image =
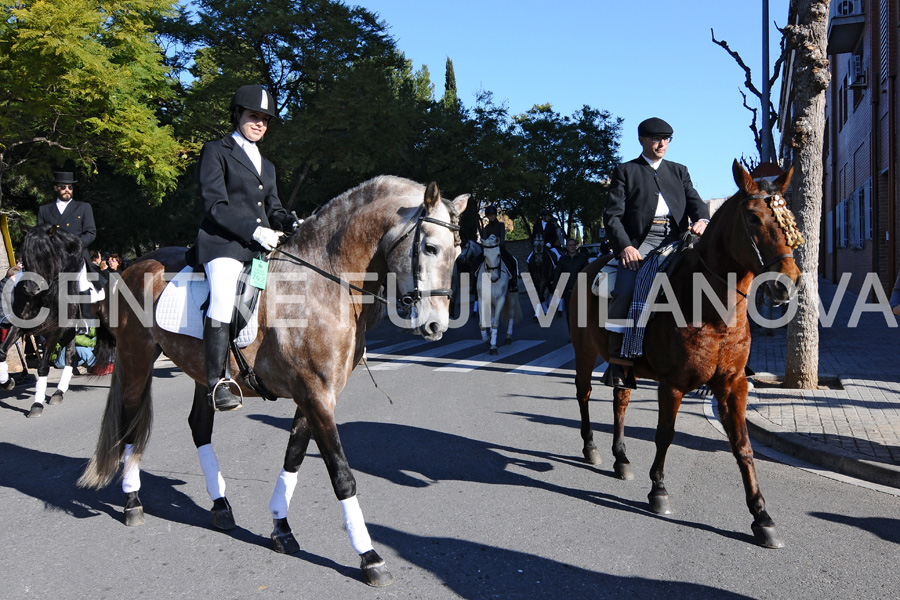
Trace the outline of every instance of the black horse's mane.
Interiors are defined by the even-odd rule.
[[[23,308],[30,304],[32,309],[42,307],[49,309],[50,313],[44,323],[53,323],[57,322],[60,273],[79,273],[84,263],[84,248],[80,238],[56,226],[36,226],[29,230],[24,239],[22,247],[23,265],[26,272],[35,274],[47,283],[46,291],[31,294],[25,298],[20,294],[14,305],[16,314],[23,314]],[[69,294],[75,293],[75,281],[69,283]],[[25,286],[16,286],[17,291],[20,287],[24,290]],[[70,310],[76,307],[70,304]]]

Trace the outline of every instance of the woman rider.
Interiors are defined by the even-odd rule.
[[[236,90],[230,105],[230,118],[235,130],[230,136],[204,144],[199,165],[199,182],[204,214],[189,263],[203,266],[210,286],[210,298],[203,331],[206,375],[210,401],[217,410],[231,410],[240,407],[240,400],[229,388],[223,375],[230,339],[230,327],[239,277],[245,264],[262,252],[274,250],[280,237],[294,228],[294,219],[282,206],[278,198],[274,165],[261,155],[256,145],[266,133],[269,121],[275,114],[275,103],[272,95],[260,85],[247,85]]]

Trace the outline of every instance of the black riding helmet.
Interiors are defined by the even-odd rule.
[[[246,85],[239,88],[235,93],[231,101],[229,109],[232,116],[232,121],[236,123],[239,118],[241,113],[245,110],[255,111],[273,118],[276,116],[274,98],[271,93],[260,85]]]
[[[498,213],[496,206],[492,205],[491,205],[485,208],[485,216],[494,215],[496,216]]]

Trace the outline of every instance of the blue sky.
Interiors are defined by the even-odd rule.
[[[762,36],[762,1],[720,0],[652,0],[639,2],[600,0],[455,0],[451,2],[430,0],[347,0],[380,15],[399,47],[417,68],[427,64],[438,96],[442,95],[446,58],[452,59],[460,98],[466,107],[473,107],[477,90],[493,91],[495,103],[505,102],[512,115],[525,112],[535,104],[549,102],[561,115],[570,115],[586,104],[624,118],[620,154],[625,161],[639,155],[636,128],[641,119],[659,116],[672,124],[675,134],[666,158],[688,165],[696,189],[704,199],[730,196],[736,189],[730,170],[733,159],[756,154],[750,124],[751,113],[742,106],[744,72],[724,50],[711,42],[710,29],[741,55],[752,71],[755,85],[761,90]],[[769,23],[785,26],[788,0],[769,0]],[[779,31],[770,26],[770,69],[778,55]],[[777,108],[777,85],[772,96]],[[758,107],[755,96],[747,100]]]

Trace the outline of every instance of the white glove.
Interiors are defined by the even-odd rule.
[[[252,235],[252,239],[259,243],[266,250],[271,251],[275,249],[283,233],[267,228],[261,226],[256,228]]]

